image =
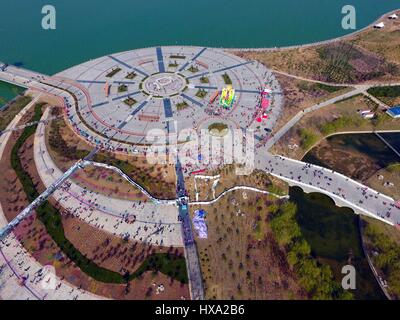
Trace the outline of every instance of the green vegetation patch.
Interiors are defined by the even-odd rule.
[[[176,107],[178,111],[186,109],[188,106],[188,104],[184,101],[178,103],[177,102]]]
[[[184,55],[170,55],[170,58],[173,59],[186,59],[186,56]]]
[[[378,98],[380,97],[384,97],[393,98],[400,97],[400,86],[385,86],[383,87],[376,87],[368,89],[367,92],[374,96]]]
[[[138,102],[134,99],[132,98],[128,98],[123,101],[126,105],[131,106],[132,106]]]
[[[118,86],[118,91],[119,93],[126,92],[128,90],[128,86],[124,84],[122,84]]]
[[[209,78],[205,76],[201,76],[203,77],[200,77],[200,82],[204,84],[208,84],[209,82]]]
[[[169,67],[174,68],[178,67],[179,64],[175,61],[174,62],[170,62],[168,65]]]
[[[187,283],[188,281],[185,259],[181,257],[179,257],[166,253],[157,253],[147,258],[142,264],[131,276],[131,277],[135,278],[141,276],[144,272],[149,271],[160,272],[166,275],[183,283]]]
[[[208,129],[209,131],[216,130],[220,131],[220,132],[226,129],[228,129],[228,127],[225,123],[221,123],[217,122],[219,123],[213,123],[210,125],[209,125]]]
[[[196,67],[192,65],[192,66],[189,67],[191,68],[188,68],[189,71],[193,73],[195,73],[199,71],[200,70]]]
[[[348,87],[342,86],[332,86],[324,84],[318,83],[317,84],[316,82],[315,87],[321,90],[325,91],[329,93],[334,93],[336,92],[344,89]]]
[[[125,77],[126,79],[130,79],[131,80],[135,78],[136,77],[136,73],[135,72],[132,72],[128,73]]]
[[[313,146],[317,142],[319,138],[317,134],[313,133],[311,130],[303,128],[304,129],[300,129],[301,147],[305,150],[307,150]]]
[[[227,85],[231,85],[232,83],[232,81],[227,73],[224,73],[222,76],[225,84]]]
[[[323,91],[329,93],[334,93],[344,89],[348,87],[342,86],[335,86],[319,83],[308,82],[304,81],[300,81],[298,84],[299,89],[303,90],[304,91],[318,92]]]
[[[400,172],[400,164],[399,162],[397,163],[392,163],[388,165],[386,169],[390,172]]]
[[[202,99],[204,99],[207,95],[207,91],[203,89],[199,89],[197,93],[196,92],[196,96]]]
[[[335,133],[344,128],[351,127],[357,127],[361,126],[364,121],[364,119],[363,119],[357,115],[353,117],[347,116],[343,116],[333,121],[323,124],[320,128],[321,132],[325,135],[327,135]]]
[[[18,98],[7,107],[8,108],[1,111],[0,112],[0,131],[4,130],[19,112],[27,105],[33,100],[30,96],[23,96]]]
[[[371,242],[374,250],[377,253],[371,257],[375,266],[382,270],[388,283],[390,293],[400,299],[400,248],[399,243],[389,237],[384,230],[376,223],[367,223],[365,230],[365,234]]]
[[[112,77],[121,71],[121,68],[116,68],[114,69],[107,74],[106,77],[110,78]]]
[[[334,281],[333,274],[329,266],[317,262],[312,256],[310,247],[302,235],[300,227],[296,220],[296,216],[297,208],[295,204],[290,202],[286,202],[278,208],[276,208],[272,211],[271,228],[279,245],[284,247],[288,253],[287,258],[288,262],[294,269],[299,278],[299,281],[302,286],[309,294],[312,299],[321,300],[321,299],[328,300],[336,299],[340,300],[345,299],[352,299],[352,294],[343,290],[339,284]]]

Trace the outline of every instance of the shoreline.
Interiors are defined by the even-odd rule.
[[[396,13],[400,13],[400,7],[389,12],[385,13],[375,20],[366,26],[360,29],[344,35],[330,39],[307,43],[295,45],[284,46],[266,47],[240,48],[220,47],[188,44],[165,44],[161,46],[166,47],[206,47],[212,49],[220,49],[232,54],[243,52],[265,52],[284,51],[294,49],[304,48],[308,48],[336,42],[341,41],[361,33],[372,27],[376,24],[382,19],[386,18],[390,15]],[[109,52],[106,54],[121,54],[132,50],[139,49],[153,48],[157,45],[153,45],[149,46],[145,46],[138,48],[129,49],[116,52]],[[61,70],[56,71],[52,76],[54,76],[63,71],[67,70],[77,64],[74,64],[65,68]],[[78,64],[93,60],[100,56],[94,56],[86,60],[78,62]],[[37,70],[38,72],[43,73],[42,71]],[[0,63],[2,62],[0,59]]]
[[[384,14],[374,21],[366,26],[358,30],[356,30],[348,34],[334,38],[330,39],[324,40],[303,44],[287,46],[266,47],[256,48],[220,48],[227,51],[240,52],[252,52],[250,51],[260,52],[267,51],[267,52],[284,50],[288,50],[302,48],[307,48],[337,42],[356,35],[363,32],[372,27],[376,24],[382,19],[386,18],[387,19],[389,15],[391,15],[395,13],[399,13],[400,8],[393,10]]]

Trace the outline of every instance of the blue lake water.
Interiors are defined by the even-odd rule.
[[[99,0],[51,0],[4,0],[1,7],[2,15],[0,21],[0,60],[12,63],[20,63],[35,70],[51,74],[92,58],[115,52],[154,45],[194,45],[220,47],[266,47],[292,45],[324,40],[343,35],[349,32],[341,28],[341,8],[350,2],[357,9],[357,28],[361,28],[369,24],[386,12],[400,7],[399,0],[387,0],[383,1],[369,0],[282,0],[278,1],[272,0],[154,0],[150,1],[120,0],[111,1]],[[50,3],[55,6],[57,14],[57,29],[53,31],[46,31],[41,28],[42,10],[43,5]]]
[[[2,82],[0,82],[0,111],[6,103],[8,101],[12,99],[25,90],[25,89],[6,83]]]

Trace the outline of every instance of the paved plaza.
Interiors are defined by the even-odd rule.
[[[224,121],[232,129],[253,129],[260,140],[267,134],[265,128],[272,129],[281,111],[282,99],[279,85],[272,73],[258,62],[245,60],[218,49],[195,47],[159,47],[135,50],[102,57],[71,68],[57,75],[58,77],[71,79],[80,85],[90,98],[90,103],[80,103],[77,109],[70,104],[67,111],[69,119],[78,132],[92,143],[110,147],[115,141],[114,149],[130,151],[132,145],[146,146],[152,142],[145,138],[153,128],[163,130],[168,137],[175,136],[184,129],[204,129],[206,124]],[[255,120],[262,90],[267,87],[273,92],[268,120],[258,124]],[[236,90],[236,99],[231,109],[225,110],[219,106],[219,95],[222,89],[229,84]]]

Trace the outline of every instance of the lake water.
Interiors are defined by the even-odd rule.
[[[12,99],[18,95],[18,94],[22,93],[25,89],[6,83],[0,81],[0,110],[1,110],[6,102]]]
[[[120,51],[156,45],[194,45],[218,47],[268,47],[300,44],[333,38],[350,32],[341,28],[341,8],[350,2],[346,0],[245,0],[167,0],[138,1],[132,0],[117,0],[113,1],[99,0],[51,0],[3,0],[1,7],[2,15],[0,21],[0,60],[10,63],[20,63],[31,69],[51,74],[92,58]],[[386,12],[400,7],[399,0],[352,0],[351,4],[357,8],[357,28],[361,28],[369,24]],[[41,7],[49,3],[55,6],[57,11],[57,29],[53,31],[46,31],[41,28]]]
[[[355,299],[359,300],[378,299],[386,299],[373,275],[363,252],[358,226],[358,218],[350,208],[340,208],[335,205],[332,199],[322,194],[317,193],[305,194],[299,187],[291,187],[290,192],[291,201],[297,203],[298,211],[296,217],[301,227],[302,233],[312,249],[312,253],[321,262],[329,265],[333,271],[336,281],[340,284],[343,277],[341,270],[343,266],[349,264],[348,259],[352,257],[351,264],[356,268],[356,290],[352,290]]]

